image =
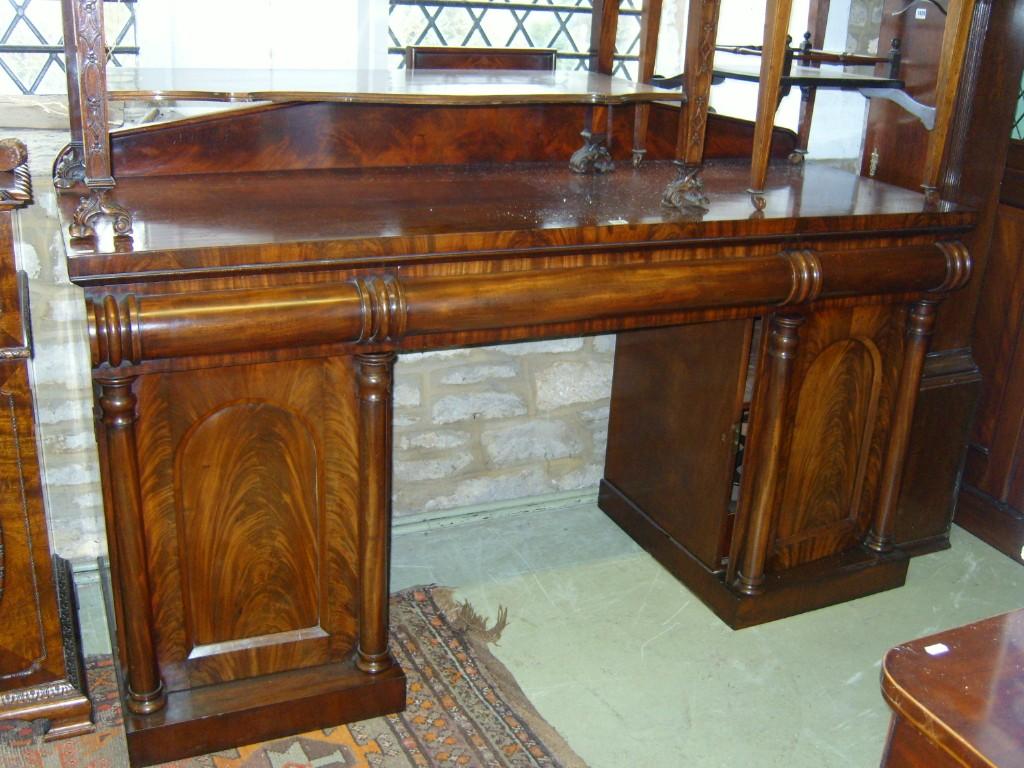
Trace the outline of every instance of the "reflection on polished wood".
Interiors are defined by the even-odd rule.
[[[1024,685],[1024,611],[1016,611],[896,646],[885,655],[882,672],[882,694],[894,712],[882,764],[886,768],[941,768],[961,766],[1009,767],[1021,765],[1024,748],[1024,710],[1020,707]]]
[[[118,68],[110,71],[107,84],[110,98],[117,100],[189,100],[239,102],[281,102],[304,101],[382,104],[434,105],[571,103],[616,104],[652,101],[668,97],[671,92],[594,72],[579,71],[477,70],[320,70],[142,69]]]
[[[136,280],[159,270],[238,268],[256,264],[316,262],[319,266],[382,265],[395,258],[437,261],[443,253],[513,252],[544,247],[609,246],[648,249],[654,243],[697,246],[709,238],[776,238],[829,227],[851,228],[855,217],[861,225],[923,231],[938,224],[969,227],[973,215],[954,208],[942,214],[927,210],[920,195],[822,166],[811,166],[804,171],[783,165],[773,168],[765,194],[765,216],[750,219],[746,167],[740,162],[711,163],[704,174],[713,205],[706,214],[668,209],[659,204],[660,191],[675,171],[671,164],[654,162],[613,177],[577,177],[560,164],[400,168],[347,172],[314,171],[255,175],[225,174],[122,180],[117,197],[133,209],[138,227],[129,252],[122,249],[105,229],[96,241],[68,241],[71,274],[83,280],[108,279],[121,271]],[[60,202],[66,213],[73,200],[64,196]]]

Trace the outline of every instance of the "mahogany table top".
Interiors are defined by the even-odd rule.
[[[1020,765],[1024,751],[1024,610],[1018,610],[897,646],[888,652],[883,663],[882,692],[897,714],[911,722],[930,739],[965,765],[1003,766]]]
[[[68,240],[69,270],[76,282],[99,282],[117,274],[134,275],[205,268],[257,266],[273,263],[322,261],[356,267],[471,252],[475,254],[570,248],[580,251],[599,247],[756,239],[785,241],[825,233],[904,233],[971,227],[974,213],[948,206],[928,207],[920,194],[825,166],[776,166],[770,175],[763,215],[755,211],[747,191],[748,164],[721,160],[708,165],[704,174],[711,210],[680,211],[661,205],[661,192],[676,172],[670,162],[648,162],[638,170],[624,165],[608,175],[579,176],[560,163],[246,173],[122,179],[114,191],[115,199],[133,212],[134,238],[116,243],[109,224],[101,224],[96,240]],[[69,222],[77,200],[74,196],[61,196],[62,216]]]
[[[308,70],[111,68],[108,73],[107,87],[110,98],[117,100],[188,100],[242,102],[334,101],[339,102],[426,105],[585,103],[592,104],[619,104],[669,99],[673,94],[663,89],[591,72],[577,71],[463,70]]]

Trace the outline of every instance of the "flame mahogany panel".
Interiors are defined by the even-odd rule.
[[[348,357],[328,360],[216,368],[200,372],[144,377],[139,386],[139,411],[147,415],[138,425],[139,455],[144,457],[142,487],[150,573],[154,594],[158,660],[167,687],[173,690],[324,663],[343,658],[353,649],[356,632],[356,554],[358,458],[355,436],[352,365]]]
[[[318,534],[322,525],[319,489],[323,486],[322,469],[313,432],[299,414],[267,401],[228,403],[197,422],[179,445],[175,467],[183,572],[191,575],[185,601],[190,610],[187,618],[193,647],[317,627],[318,621]],[[217,561],[218,568],[206,567]]]
[[[394,166],[567,160],[579,145],[586,107],[571,105],[487,107],[417,107],[364,104],[300,103],[240,108],[190,119],[111,132],[113,170],[118,179],[191,173],[228,173],[316,169],[377,168]],[[746,157],[752,145],[753,127],[749,122],[723,116],[710,115],[706,154],[708,158]],[[679,107],[656,102],[651,109],[647,149],[649,159],[672,160]],[[632,149],[634,107],[613,107],[612,155],[625,163]],[[772,157],[784,159],[795,146],[795,134],[782,128],[773,132]]]
[[[901,308],[870,306],[853,309],[814,313],[800,328],[788,419],[788,446],[783,452],[778,522],[772,546],[771,567],[782,570],[840,552],[858,543],[868,528],[877,499],[877,484],[888,433],[901,359],[905,311]]]

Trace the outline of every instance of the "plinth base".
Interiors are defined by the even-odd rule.
[[[881,555],[859,548],[793,568],[784,572],[767,575],[760,594],[749,596],[738,593],[725,583],[723,572],[709,569],[607,480],[602,480],[598,502],[601,509],[642,547],[733,629],[740,629],[816,609],[901,586],[905,583],[908,564],[907,555],[899,550]]]
[[[135,768],[209,753],[393,713],[405,709],[406,675],[396,661],[385,671],[373,674],[363,672],[356,668],[354,659],[167,693],[167,705],[159,711],[148,715],[132,715],[126,707],[126,689],[118,654],[110,598],[109,569],[100,565],[107,607],[130,763]]]

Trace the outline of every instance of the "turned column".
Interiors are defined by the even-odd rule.
[[[359,519],[358,536],[359,558],[359,633],[357,667],[365,672],[379,673],[393,665],[388,649],[390,536],[391,521],[392,415],[392,388],[395,352],[356,355],[359,409]]]
[[[149,582],[135,431],[137,399],[131,388],[135,377],[118,377],[99,380],[101,389],[99,401],[104,427],[114,525],[111,535],[118,554],[117,572],[124,617],[125,658],[127,666],[128,707],[134,714],[148,714],[163,708],[166,702],[163,685],[159,675],[152,632],[151,594]]]
[[[767,349],[768,363],[765,397],[755,403],[760,412],[757,416],[757,429],[751,433],[754,448],[752,462],[754,477],[750,486],[752,494],[742,545],[742,560],[739,565],[735,586],[743,594],[752,595],[761,594],[767,557],[768,541],[774,517],[787,397],[798,340],[798,329],[804,319],[798,316],[776,315],[773,319]]]
[[[913,304],[907,320],[906,337],[903,361],[895,402],[893,421],[881,476],[881,495],[871,529],[866,538],[865,545],[876,552],[883,553],[891,550],[896,509],[900,493],[912,421],[922,372],[929,343],[934,328],[936,313],[936,302],[925,300]]]

